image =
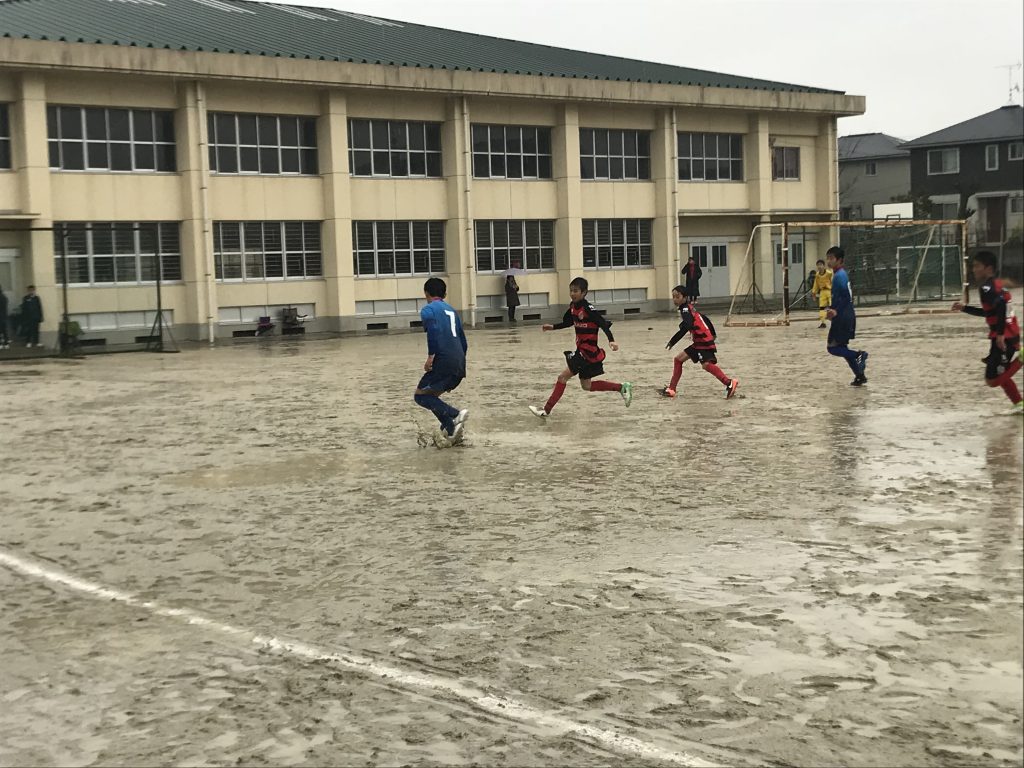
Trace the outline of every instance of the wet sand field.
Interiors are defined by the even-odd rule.
[[[144,354],[13,363],[0,368],[6,406],[0,414],[0,589],[0,765],[410,765],[1020,765],[1022,758],[1022,420],[1003,415],[1009,401],[982,383],[983,324],[965,317],[865,318],[858,343],[871,352],[867,388],[853,389],[845,364],[824,354],[824,333],[808,322],[785,329],[719,329],[721,367],[741,380],[740,395],[728,402],[715,379],[688,364],[677,401],[656,396],[672,369],[664,344],[676,324],[668,317],[615,324],[622,351],[608,354],[608,378],[635,382],[636,400],[627,410],[618,395],[569,389],[548,422],[534,418],[525,406],[544,403],[572,333],[543,334],[535,327],[470,331],[470,378],[450,399],[472,413],[465,447],[419,449],[416,437],[433,418],[410,401],[426,351],[423,335],[247,343],[161,356]],[[373,668],[346,661],[355,653]]]

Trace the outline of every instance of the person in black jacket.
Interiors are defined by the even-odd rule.
[[[8,316],[9,304],[6,294],[4,294],[2,286],[0,286],[0,349],[9,349],[10,345]]]
[[[30,348],[34,346],[39,347],[39,326],[44,320],[43,308],[40,299],[36,293],[34,285],[29,285],[21,306],[21,321],[23,332],[26,337],[26,347]]]
[[[699,283],[702,273],[701,269],[692,256],[690,256],[682,271],[686,293],[687,304],[695,304],[700,296]]]

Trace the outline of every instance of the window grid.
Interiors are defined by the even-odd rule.
[[[211,173],[226,174],[291,175],[318,175],[318,161],[316,119],[309,117],[224,113],[209,113],[208,118],[209,161]]]
[[[927,154],[927,171],[928,175],[935,175],[954,174],[959,172],[959,150],[956,148],[945,149],[929,150]]]
[[[679,132],[677,136],[678,166],[678,178],[682,181],[743,181],[743,138],[742,134]]]
[[[354,273],[360,277],[431,275],[444,274],[446,270],[444,233],[445,221],[353,221]]]
[[[991,171],[998,170],[999,164],[999,145],[986,145],[985,150],[985,167],[986,171]]]
[[[182,280],[178,222],[55,222],[53,236],[56,282],[63,285],[62,245],[67,256],[67,285],[140,285],[155,284],[157,277],[156,268],[157,236],[159,244],[162,281],[173,282]]]
[[[583,231],[583,265],[585,269],[621,269],[631,267],[649,267],[652,263],[652,219],[586,219],[582,221]]]
[[[8,104],[0,104],[0,169],[11,169],[12,165],[10,124],[9,119]]]
[[[71,171],[146,172],[176,172],[176,147],[174,135],[174,113],[170,111],[141,109],[123,109],[51,105],[47,107],[49,163],[51,170]]]
[[[728,248],[727,244],[721,243],[715,244],[692,244],[690,247],[690,255],[702,269],[708,268],[710,254],[710,263],[712,268],[728,267]]]
[[[865,165],[865,175],[870,177],[877,176],[877,166],[876,162],[867,162]]]
[[[477,271],[482,273],[503,272],[511,267],[517,266],[528,271],[555,270],[554,235],[554,220],[479,220],[475,222]]]
[[[1024,142],[1020,141],[1009,142],[1008,149],[1008,160],[1013,161],[1019,161],[1024,159]]]
[[[350,172],[352,176],[381,177],[441,178],[442,173],[441,150],[441,127],[440,123],[359,119],[349,119],[349,148]]]
[[[772,180],[800,180],[800,147],[781,147],[777,146],[772,148]]]
[[[214,237],[215,276],[218,281],[264,281],[322,278],[322,259],[320,221],[250,221],[245,222],[214,222]]]
[[[587,180],[650,180],[650,142],[649,133],[645,131],[580,128],[579,132],[580,144],[580,166],[581,178]]]
[[[474,178],[530,179],[552,179],[551,129],[541,127],[489,125],[472,125]]]

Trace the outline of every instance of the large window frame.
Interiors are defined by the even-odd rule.
[[[772,146],[772,181],[799,181],[801,176],[801,161],[800,152],[801,148],[797,146]]]
[[[221,175],[319,176],[317,130],[317,118],[306,116],[219,112],[210,112],[207,117],[209,160],[211,174]]]
[[[678,164],[677,171],[678,180],[690,182],[744,182],[743,134],[719,133],[677,132],[677,141]]]
[[[547,127],[511,125],[473,124],[471,128],[474,179],[547,180],[553,178],[551,129]]]
[[[442,155],[441,124],[432,122],[389,120],[362,118],[350,118],[348,123],[350,176],[362,178],[441,178],[443,174]]]
[[[67,254],[68,287],[124,286],[131,285],[156,285],[156,256],[158,244],[160,253],[161,282],[181,282],[182,268],[179,222],[53,222],[53,240],[56,283],[62,286],[64,278],[63,252]]]
[[[949,175],[959,173],[960,167],[960,152],[958,147],[928,150],[926,155],[927,175]],[[936,163],[932,160],[937,160],[937,169]]]
[[[689,243],[689,256],[693,258],[701,269],[708,269],[710,261],[710,268],[728,268],[728,244],[720,242]]]
[[[501,273],[517,264],[527,272],[555,271],[554,220],[526,220],[479,220],[475,221],[476,239],[475,255],[477,272],[481,274]]]
[[[584,219],[582,223],[583,233],[583,266],[585,270],[649,268],[653,267],[653,219]]]
[[[148,173],[177,173],[177,156],[173,110],[62,105],[47,105],[47,132],[50,170],[61,172]]]
[[[352,222],[353,234],[353,268],[355,277],[367,279],[443,275],[447,273],[445,246],[445,220],[364,220]]]
[[[641,130],[629,130],[594,128],[579,128],[580,154],[580,175],[583,181],[647,181],[651,179],[650,131]]]
[[[321,221],[214,221],[214,242],[215,280],[225,283],[254,282],[275,282],[323,279],[323,266]]]
[[[1008,145],[1008,161],[1019,161],[1024,160],[1024,141],[1011,141]]]
[[[8,105],[0,102],[0,170],[12,170],[11,133],[9,111]]]
[[[997,171],[999,168],[999,144],[991,144],[985,146],[985,171]]]

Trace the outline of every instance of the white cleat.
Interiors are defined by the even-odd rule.
[[[532,413],[536,416],[543,419],[544,418],[548,418],[549,414],[545,409],[530,405],[529,408]]]
[[[453,446],[461,444],[465,437],[464,430],[464,423],[457,423],[448,439],[451,446]]]
[[[453,420],[455,425],[460,425],[464,423],[468,420],[469,416],[469,409],[464,409],[459,411],[458,415]]]

